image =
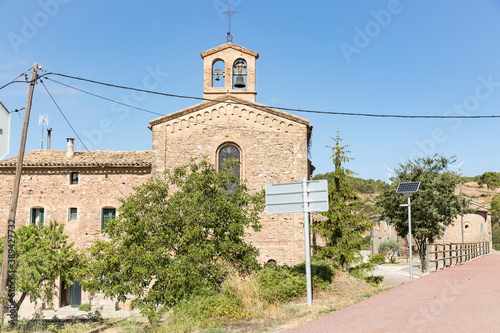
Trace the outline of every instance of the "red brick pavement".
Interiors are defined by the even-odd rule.
[[[451,332],[472,332],[476,333],[491,332],[500,332],[500,253],[485,256],[457,266],[433,273],[421,278],[394,288],[336,312],[331,313],[317,320],[288,331],[289,333],[312,332]]]

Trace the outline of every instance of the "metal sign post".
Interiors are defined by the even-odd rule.
[[[9,152],[10,136],[10,118],[11,114],[4,106],[0,101],[0,160],[4,158]]]
[[[309,212],[328,211],[328,185],[327,180],[309,181],[304,177],[302,182],[274,184],[266,185],[266,211],[268,214],[281,213],[294,213],[303,212],[304,216],[305,259],[306,269],[307,302],[308,306],[312,306],[312,283],[310,261],[310,243],[309,220]]]

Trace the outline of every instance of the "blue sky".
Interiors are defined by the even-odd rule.
[[[496,0],[422,0],[358,1],[346,0],[312,1],[217,0],[195,1],[132,1],[56,0],[26,1],[0,0],[0,87],[38,62],[44,70],[122,85],[142,88],[146,85],[162,92],[201,97],[203,80],[201,52],[226,42],[227,17],[221,13],[230,4],[238,13],[233,16],[231,28],[235,43],[260,53],[257,63],[257,102],[273,106],[341,112],[410,115],[500,115],[500,1]],[[314,127],[310,157],[319,174],[333,170],[328,146],[339,129],[353,159],[347,166],[361,177],[387,180],[387,171],[383,164],[393,168],[410,159],[437,153],[457,157],[457,164],[464,160],[462,175],[473,176],[488,171],[500,171],[500,157],[495,148],[500,139],[499,119],[401,119],[294,113],[308,119]],[[91,150],[151,150],[151,133],[147,126],[157,115],[119,107],[108,102],[46,80],[45,84],[72,125]],[[66,149],[66,138],[75,136],[41,84],[35,88],[27,150],[40,149],[41,131],[39,115],[49,115],[49,127],[53,128],[52,149]],[[199,102],[198,101],[139,94],[52,76],[56,80],[116,100],[130,103],[164,115]],[[0,90],[0,101],[11,111],[25,107],[28,87],[21,82]],[[12,114],[12,133],[9,157],[17,154],[24,112]],[[82,143],[76,142],[77,149],[83,149]]]

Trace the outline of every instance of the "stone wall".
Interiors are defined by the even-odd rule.
[[[44,225],[53,220],[65,225],[65,232],[69,237],[69,242],[74,242],[76,248],[84,248],[90,246],[96,238],[101,237],[101,227],[102,209],[106,207],[119,208],[119,198],[130,194],[134,186],[141,184],[151,177],[150,169],[146,168],[115,170],[95,168],[76,169],[25,168],[21,179],[17,213],[16,218],[16,226],[27,225],[30,220],[31,207],[44,207]],[[7,223],[9,207],[14,176],[14,169],[10,171],[0,171],[0,231],[3,235]],[[79,182],[75,185],[70,185],[70,172],[79,171]],[[69,221],[69,207],[77,208],[77,219]]]
[[[191,158],[205,158],[216,166],[218,149],[222,144],[230,142],[235,144],[240,148],[241,178],[246,179],[252,193],[262,190],[266,184],[301,181],[303,177],[308,177],[308,139],[310,128],[307,120],[297,117],[297,121],[279,113],[272,114],[258,108],[236,105],[229,102],[222,102],[205,108],[198,107],[192,112],[180,111],[178,117],[171,117],[163,122],[152,120],[153,142],[153,176],[160,176],[164,170],[189,163]],[[261,221],[263,227],[261,232],[250,234],[247,239],[260,250],[259,261],[264,262],[274,258],[278,264],[295,264],[305,259],[302,219],[302,214],[288,214],[268,215],[263,212]]]

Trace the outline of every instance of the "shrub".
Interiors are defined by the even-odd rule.
[[[218,293],[212,292],[204,295],[198,295],[179,303],[174,307],[171,315],[169,316],[166,324],[170,331],[181,332],[190,332],[202,328],[216,327],[228,322],[248,319],[249,315],[245,312],[243,301],[234,295],[228,292],[222,292]]]
[[[361,249],[364,250],[370,250],[371,238],[372,237],[368,235],[368,236],[363,237],[361,243]]]
[[[378,276],[368,275],[369,271],[371,273],[374,269],[375,265],[373,263],[369,262],[367,263],[363,263],[353,267],[349,268],[349,274],[354,277],[364,281],[370,284],[377,284],[377,285],[383,280],[383,276]]]
[[[297,297],[303,296],[306,291],[306,280],[303,275],[286,266],[281,266],[273,267],[267,266],[260,271],[255,277],[259,285],[260,295],[261,299],[270,303],[285,302]]]
[[[379,284],[383,281],[384,277],[384,276],[377,275],[375,276],[372,275],[367,277],[366,276],[365,280],[367,283],[374,284],[378,285]]]
[[[334,276],[334,271],[340,268],[338,265],[336,266],[334,261],[317,258],[313,257],[311,261],[311,268],[312,284],[314,288],[325,289],[330,285]],[[306,272],[305,267],[305,262],[301,262],[303,263],[298,264],[292,268],[292,271],[303,275],[305,279]]]
[[[379,252],[385,254],[385,255],[390,262],[393,263],[395,262],[400,248],[400,245],[398,241],[393,239],[389,239],[381,242],[380,241],[379,248]]]
[[[500,244],[496,243],[498,244],[492,244],[493,249],[497,251],[500,251]]]
[[[378,265],[380,265],[385,263],[385,259],[386,259],[384,254],[382,253],[378,253],[380,254],[374,254],[369,256],[369,262]]]
[[[80,311],[90,311],[91,309],[91,305],[89,304],[84,304],[86,303],[82,304],[81,304],[78,309]]]

